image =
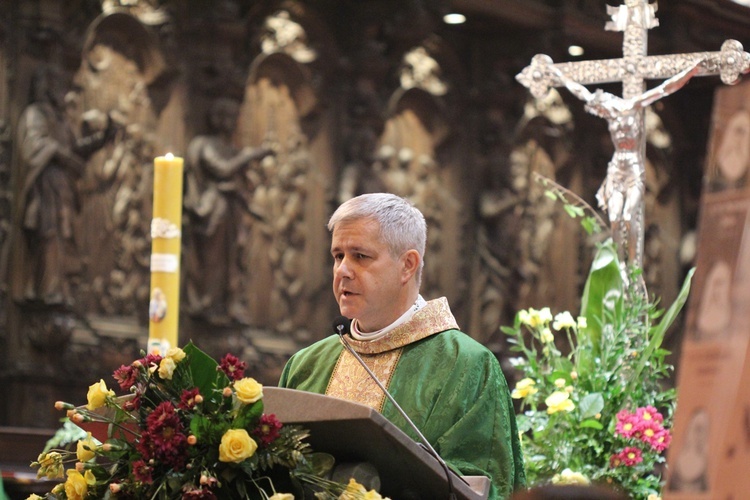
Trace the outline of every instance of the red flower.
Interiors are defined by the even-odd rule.
[[[627,466],[633,466],[643,461],[641,450],[634,447],[627,447],[618,453],[610,457],[610,465],[613,469],[622,465]]]
[[[186,487],[183,491],[182,500],[217,500],[216,495],[209,489],[205,487],[198,488],[192,486]]]
[[[147,464],[144,460],[138,460],[133,463],[133,475],[137,481],[147,484],[151,484],[153,482],[152,475],[152,469]]]
[[[140,409],[141,403],[141,394],[136,391],[136,393],[132,399],[128,400],[123,403],[123,408],[128,411],[136,411]]]
[[[158,367],[163,357],[157,354],[148,354],[147,356],[137,361],[146,368],[153,367]]]
[[[234,381],[242,379],[244,376],[244,371],[247,367],[247,364],[235,356],[228,353],[222,359],[218,368],[227,375],[229,379]]]
[[[171,402],[167,401],[158,405],[146,419],[147,429],[142,433],[139,445],[139,451],[147,458],[154,458],[176,469],[181,469],[187,460],[187,437],[183,432],[183,426]]]
[[[660,452],[664,451],[668,447],[671,442],[672,437],[670,432],[666,429],[662,429],[659,430],[649,442],[649,443],[655,451]]]
[[[279,437],[282,424],[275,416],[274,414],[265,414],[261,416],[258,426],[252,431],[253,436],[255,436],[262,446],[268,446]]]
[[[662,415],[652,406],[647,406],[645,407],[637,408],[636,413],[637,417],[641,420],[647,422],[654,421],[658,423],[662,423],[664,419]]]
[[[135,384],[138,371],[135,366],[129,365],[130,366],[120,365],[122,366],[113,372],[113,377],[118,383],[121,389],[125,391],[129,391],[131,387]]]
[[[638,425],[638,420],[636,416],[622,409],[617,415],[616,433],[626,438],[633,437],[639,430]]]
[[[662,425],[658,422],[654,420],[640,421],[638,427],[638,432],[636,433],[636,437],[647,444],[651,444],[653,440],[658,433],[663,430]]]
[[[199,394],[199,388],[195,388],[190,390],[184,390],[182,394],[180,399],[179,408],[187,411],[193,408],[196,404],[196,398]]]

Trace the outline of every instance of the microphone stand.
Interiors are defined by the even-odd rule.
[[[381,382],[355,350],[351,346],[346,340],[344,336],[345,324],[335,324],[335,330],[347,351],[354,356],[379,387],[405,420],[416,433],[421,441],[422,446],[435,458],[442,467],[445,473],[448,484],[448,498],[452,500],[457,499],[453,489],[452,475],[450,470],[445,462],[436,451],[422,433]]]

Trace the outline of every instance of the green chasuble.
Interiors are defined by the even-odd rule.
[[[518,432],[508,386],[497,360],[491,351],[459,330],[445,298],[432,301],[416,312],[410,321],[397,327],[380,339],[371,341],[358,341],[348,336],[348,340],[448,465],[463,475],[484,475],[491,479],[490,499],[508,498],[516,490],[525,486],[525,476]],[[353,357],[344,349],[338,336],[332,335],[296,353],[285,366],[279,386],[339,397],[373,407],[417,442],[418,437],[396,409]]]

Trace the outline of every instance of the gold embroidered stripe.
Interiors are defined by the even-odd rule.
[[[383,392],[356,359],[347,350],[343,350],[338,360],[326,391],[327,395],[366,405],[381,413],[386,397]],[[399,348],[374,356],[362,355],[363,360],[383,385],[388,388],[396,366],[403,350]]]

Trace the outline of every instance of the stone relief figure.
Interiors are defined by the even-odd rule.
[[[122,319],[137,317],[141,324],[148,322],[146,307],[150,291],[149,257],[151,244],[150,229],[154,157],[168,152],[181,153],[185,151],[183,121],[176,116],[175,108],[180,105],[175,78],[169,77],[161,40],[157,34],[167,20],[165,9],[155,9],[158,2],[149,0],[137,2],[114,0],[102,3],[102,14],[91,23],[83,41],[80,64],[74,76],[78,103],[73,115],[77,120],[84,109],[105,110],[116,125],[112,140],[88,159],[79,182],[81,206],[78,240],[86,267],[76,299],[88,315],[115,316]]]
[[[147,302],[149,293],[150,215],[152,201],[153,157],[165,152],[158,143],[156,107],[149,84],[158,66],[149,55],[148,38],[143,26],[134,18],[122,12],[104,17],[97,25],[85,47],[82,61],[76,76],[76,83],[81,89],[81,107],[106,110],[117,125],[112,141],[91,156],[81,178],[81,226],[80,231],[82,252],[87,260],[85,286],[81,287],[80,299],[90,313],[124,316],[140,313],[142,322],[147,319],[140,304]],[[128,45],[124,43],[126,33],[137,33],[139,42]]]
[[[273,216],[272,226],[273,230],[269,256],[275,285],[272,291],[271,302],[274,306],[274,311],[278,318],[276,327],[281,332],[293,332],[295,325],[295,305],[300,301],[304,288],[305,240],[306,230],[304,220],[305,201],[309,193],[306,185],[310,168],[307,143],[303,134],[290,137],[286,153],[286,160],[280,164],[276,175],[278,181],[270,185],[266,208]]]
[[[642,147],[645,131],[640,116],[643,110],[654,102],[675,92],[684,86],[700,70],[701,60],[653,88],[637,96],[625,99],[599,89],[594,92],[589,91],[586,87],[568,77],[556,66],[550,65],[550,72],[558,78],[573,95],[585,102],[585,110],[594,115],[607,120],[610,134],[615,148],[613,156],[608,165],[606,177],[596,196],[600,206],[606,209],[612,229],[613,237],[618,246],[622,265],[640,263],[643,252],[641,238],[643,219],[643,203],[645,187],[645,168]]]
[[[345,162],[340,181],[337,199],[340,204],[360,194],[383,191],[385,188],[377,177],[372,167],[376,162],[378,137],[383,128],[383,120],[379,115],[381,103],[379,101],[375,82],[368,78],[359,78],[351,87],[347,108],[347,125],[345,130],[346,136],[344,155]]]
[[[582,229],[577,222],[564,215],[563,208],[545,196],[545,188],[538,180],[538,174],[578,193],[581,188],[581,158],[574,156],[573,116],[558,92],[553,89],[542,98],[530,98],[524,105],[522,118],[514,125],[497,110],[488,110],[486,128],[496,131],[494,137],[487,131],[482,144],[486,160],[485,175],[476,207],[478,221],[475,258],[478,278],[472,282],[473,321],[484,336],[481,340],[497,352],[507,352],[506,338],[499,331],[500,326],[510,324],[519,309],[548,306],[556,310],[575,310],[578,306],[578,285],[580,281]]]
[[[461,262],[461,203],[449,187],[449,166],[441,162],[438,152],[449,134],[449,126],[440,114],[434,97],[422,89],[413,88],[394,96],[394,111],[385,124],[372,168],[374,174],[387,191],[409,199],[422,211],[431,229],[428,233],[427,245],[434,259],[425,260],[421,288],[425,297],[434,297],[446,292],[460,295],[459,289],[466,284],[461,279],[460,266],[450,269],[440,266],[440,262],[450,261]]]
[[[264,53],[269,54],[279,52],[283,52],[287,54],[299,63],[309,63],[317,59],[318,54],[310,45],[307,38],[307,34],[304,27],[293,19],[289,12],[282,10],[267,18],[264,24],[264,32],[261,38],[261,48]]]
[[[211,105],[208,118],[209,134],[194,137],[188,147],[186,157],[187,166],[185,208],[190,217],[192,250],[188,253],[187,295],[188,307],[192,314],[214,323],[224,323],[231,321],[248,324],[247,309],[241,288],[241,276],[247,272],[242,263],[247,235],[243,234],[242,216],[251,212],[248,186],[243,179],[247,179],[246,171],[254,163],[274,153],[268,148],[239,148],[234,145],[233,138],[239,113],[239,103],[229,98],[218,98]]]
[[[110,314],[129,314],[141,312],[139,304],[144,303],[148,296],[149,286],[148,274],[150,263],[150,230],[149,219],[143,214],[150,214],[152,199],[153,167],[152,158],[156,156],[152,138],[147,137],[140,125],[132,123],[117,132],[113,154],[104,163],[103,170],[113,169],[118,172],[114,193],[106,209],[111,215],[112,228],[117,228],[118,244],[114,255],[113,268],[109,270],[106,287],[99,299],[100,309]]]
[[[28,259],[23,266],[22,292],[21,299],[29,301],[40,301],[48,305],[72,305],[75,299],[71,288],[72,278],[81,272],[81,263],[75,236],[76,217],[79,207],[79,195],[76,184],[83,172],[86,158],[105,144],[110,137],[113,129],[110,118],[105,114],[94,110],[84,114],[84,135],[77,137],[66,114],[64,76],[59,68],[44,64],[35,71],[31,84],[31,102],[23,111],[18,124],[18,144],[21,169],[25,176],[19,200],[22,204],[22,225]]]
[[[243,277],[254,326],[269,326],[284,337],[301,339],[309,335],[310,318],[322,309],[316,306],[318,286],[314,271],[307,263],[325,261],[329,251],[312,221],[323,219],[327,207],[324,189],[332,189],[330,181],[332,173],[322,174],[314,161],[309,131],[302,127],[314,121],[317,98],[306,80],[300,78],[300,66],[287,55],[275,54],[260,60],[248,82],[240,116],[240,138],[243,145],[265,145],[276,153],[261,160],[259,169],[248,171],[248,181],[253,187],[251,210],[260,216],[248,229],[249,250],[244,257],[249,272]]]

